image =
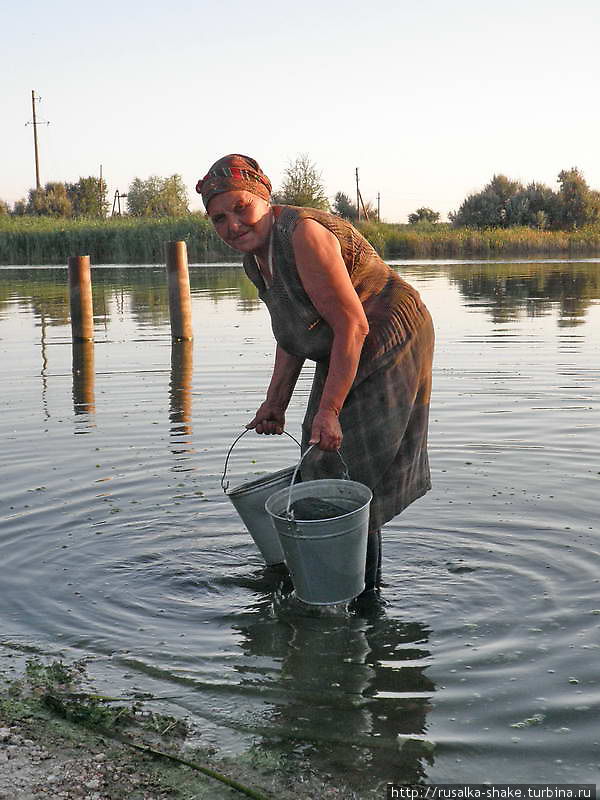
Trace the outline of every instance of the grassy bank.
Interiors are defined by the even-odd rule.
[[[158,800],[241,800],[294,800],[300,796],[309,800],[358,798],[353,791],[317,773],[306,759],[288,761],[258,743],[233,757],[221,756],[214,747],[203,743],[203,726],[158,712],[165,702],[151,694],[136,692],[129,696],[107,696],[99,694],[92,687],[83,662],[68,664],[37,656],[23,661],[17,644],[13,654],[0,643],[0,797],[21,798],[105,798],[111,800],[152,797]],[[14,655],[16,664],[7,668],[8,656]]]
[[[139,264],[164,262],[164,242],[171,240],[183,240],[187,242],[190,261],[196,263],[240,259],[237,255],[220,241],[208,220],[198,213],[178,218],[113,218],[106,220],[69,220],[34,217],[0,217],[0,265],[65,265],[69,255],[90,254],[93,264]],[[427,225],[407,225],[369,222],[360,224],[361,231],[385,258],[417,258],[506,257],[517,255],[600,255],[600,226],[589,227],[576,231],[544,231],[528,228],[490,229],[480,230],[462,228],[456,229],[447,224]]]
[[[384,223],[360,223],[360,230],[385,258],[420,258],[501,257],[517,255],[600,255],[600,226],[591,226],[575,231],[544,231],[525,227],[501,228],[480,230],[465,228],[454,228],[448,224],[405,225]]]
[[[211,262],[235,259],[235,254],[216,236],[209,221],[199,214],[192,214],[179,218],[111,218],[107,220],[76,220],[35,217],[0,217],[0,265],[65,265],[69,255],[90,255],[93,264],[129,264],[164,263],[164,245],[166,241],[183,240],[187,242],[189,261],[194,262]]]

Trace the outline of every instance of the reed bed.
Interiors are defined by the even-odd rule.
[[[545,231],[524,227],[486,229],[454,228],[447,224],[425,225],[399,225],[369,222],[360,224],[360,230],[384,258],[398,258],[411,257],[432,259],[439,258],[484,257],[524,255],[600,255],[600,226],[591,226],[575,231]]]
[[[176,218],[113,218],[106,220],[72,220],[38,217],[0,217],[0,265],[65,265],[69,255],[90,254],[93,264],[147,264],[164,263],[164,242],[171,240],[186,240],[190,262],[205,263],[221,261],[240,261],[241,257],[221,242],[207,219],[198,213]],[[454,228],[447,224],[406,225],[370,222],[360,223],[359,228],[384,258],[416,258],[507,257],[518,255],[600,255],[600,226],[591,226],[575,231],[544,231],[523,227],[478,230],[466,228]]]
[[[68,257],[74,255],[90,255],[93,264],[145,264],[164,263],[164,245],[166,241],[183,240],[187,243],[189,260],[193,262],[238,261],[235,253],[222,242],[215,233],[210,222],[199,214],[191,214],[183,217],[158,219],[122,217],[105,220],[74,220],[37,217],[0,217],[0,265],[51,265],[66,264]]]

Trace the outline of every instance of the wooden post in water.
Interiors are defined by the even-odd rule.
[[[93,341],[94,332],[90,257],[86,256],[68,257],[68,279],[70,298],[70,305],[72,336],[74,341]]]
[[[193,340],[193,330],[191,308],[191,299],[186,241],[171,241],[166,243],[166,261],[168,281],[170,318],[172,338],[177,341]]]

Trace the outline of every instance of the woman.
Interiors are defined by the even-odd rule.
[[[365,592],[378,588],[380,579],[381,526],[430,489],[427,436],[434,336],[431,318],[418,293],[384,263],[369,243],[349,223],[333,215],[315,209],[270,205],[271,183],[254,159],[236,153],[217,160],[196,186],[219,238],[244,255],[243,267],[268,308],[277,345],[274,369],[265,400],[248,426],[263,434],[282,434],[285,422],[285,413],[305,359],[316,361],[313,385],[303,425],[303,452],[310,443],[318,445],[320,457],[308,459],[302,470],[303,481],[339,473],[339,459],[334,453],[342,446],[352,479],[368,485],[373,492],[370,514],[365,573]]]

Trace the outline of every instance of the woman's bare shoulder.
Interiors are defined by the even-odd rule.
[[[292,235],[292,241],[294,246],[309,247],[317,245],[322,246],[326,244],[339,248],[339,242],[335,234],[319,221],[310,217],[301,217],[296,223]]]

